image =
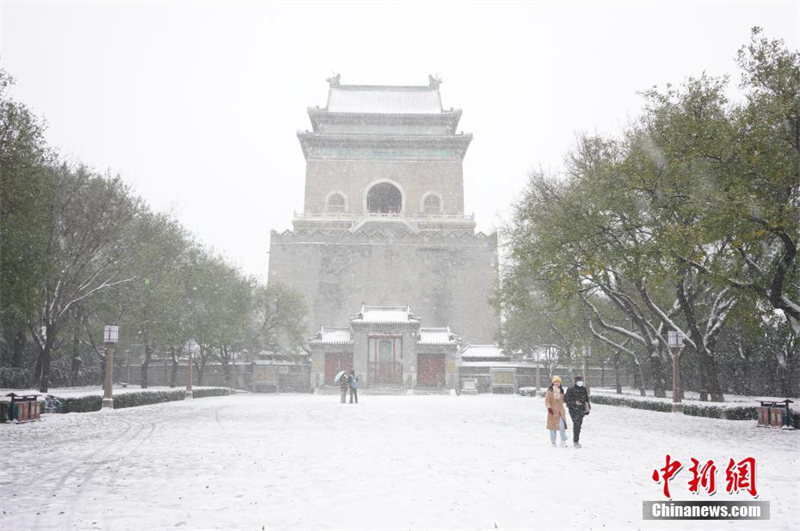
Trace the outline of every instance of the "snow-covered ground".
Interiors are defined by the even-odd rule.
[[[43,416],[39,423],[0,425],[0,529],[371,529],[700,529],[705,530],[796,529],[800,528],[800,433],[756,428],[753,421],[727,421],[597,405],[585,422],[582,449],[550,447],[545,425],[543,400],[512,395],[446,396],[362,396],[360,405],[340,405],[336,395],[259,395],[241,394],[102,412]],[[653,469],[663,467],[666,453],[687,464],[670,485],[674,500],[752,500],[748,493],[727,494],[724,471],[729,458],[756,457],[758,500],[771,502],[770,521],[642,521],[642,501],[663,500],[662,487],[651,479]],[[688,493],[690,457],[717,463],[717,492],[713,497]]]

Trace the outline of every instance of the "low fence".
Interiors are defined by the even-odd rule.
[[[230,363],[230,387],[261,392],[310,392],[310,365],[302,363],[276,362],[265,365],[261,362]],[[148,386],[171,386],[172,382],[173,363],[168,359],[155,359],[150,362],[148,369]],[[193,385],[228,387],[228,383],[224,367],[219,363],[208,363],[205,368],[201,382],[196,367],[192,372]],[[125,382],[132,385],[141,385],[141,365],[124,365],[115,367],[114,377],[116,382]],[[185,361],[176,366],[175,385],[185,386],[188,379],[188,366]],[[262,376],[266,366],[276,367],[276,382],[265,382]]]

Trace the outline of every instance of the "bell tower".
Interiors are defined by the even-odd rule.
[[[307,109],[312,129],[297,133],[306,164],[303,211],[294,215],[292,232],[271,234],[269,279],[283,282],[303,293],[310,310],[311,331],[323,325],[346,326],[351,316],[347,313],[364,304],[410,306],[432,326],[450,326],[458,334],[472,342],[492,342],[500,320],[487,301],[497,281],[496,236],[476,234],[474,218],[464,213],[463,161],[473,136],[457,131],[461,110],[443,107],[440,90],[441,81],[430,75],[427,86],[343,85],[339,74],[328,79],[329,88],[326,106]]]

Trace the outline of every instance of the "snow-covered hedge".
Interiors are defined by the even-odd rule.
[[[665,412],[671,412],[671,403],[667,402],[652,400],[638,400],[622,396],[614,396],[602,394],[591,394],[590,399],[591,403],[619,406]]]
[[[683,401],[683,413],[687,415],[732,420],[757,420],[757,406],[745,406],[732,403],[690,403]],[[638,397],[630,397],[597,393],[591,395],[590,400],[594,403],[666,412],[671,412],[671,402],[666,399],[649,399]],[[792,426],[800,430],[800,415],[793,411],[792,418]]]
[[[114,395],[114,408],[119,409],[185,399],[185,389],[167,391],[159,390],[145,390]],[[102,394],[77,397],[58,398],[62,403],[62,412],[87,412],[100,410],[102,405]],[[228,388],[200,388],[193,390],[193,398],[199,398],[228,395],[233,391]]]
[[[752,406],[721,407],[713,404],[706,404],[700,405],[684,403],[683,408],[684,414],[698,416],[714,418],[721,418],[731,420],[757,420],[757,408]]]
[[[698,402],[683,400],[683,413],[687,415],[732,420],[757,420],[757,405],[740,405],[735,402],[716,403]],[[600,391],[591,394],[590,399],[592,403],[664,412],[671,412],[672,404],[671,399],[667,398],[645,397],[629,395],[617,395]],[[791,422],[794,428],[800,429],[800,414],[793,409]],[[519,388],[519,393],[524,396],[537,396],[534,387]],[[540,392],[538,396],[545,394]]]

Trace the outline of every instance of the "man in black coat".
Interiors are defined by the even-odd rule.
[[[582,377],[577,375],[574,385],[568,389],[565,395],[565,402],[568,408],[573,424],[573,440],[575,449],[581,447],[579,441],[583,418],[584,416],[589,414],[590,408],[589,396]]]

